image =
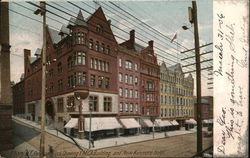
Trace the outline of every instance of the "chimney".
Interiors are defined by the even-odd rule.
[[[30,55],[31,55],[31,51],[27,49],[24,49],[24,69],[25,71],[27,66],[26,65],[28,64]]]
[[[130,41],[133,43],[135,43],[135,30],[131,30],[130,33]]]
[[[154,41],[152,40],[148,42],[148,46],[152,48],[153,48],[153,45]]]

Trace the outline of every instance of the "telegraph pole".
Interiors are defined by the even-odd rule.
[[[46,91],[45,93],[46,85],[46,79],[45,75],[46,71],[46,2],[41,0],[39,9],[38,9],[34,12],[37,16],[37,14],[41,14],[42,17],[43,15],[43,44],[42,61],[42,81],[41,106],[41,128],[40,145],[40,158],[44,158],[45,154],[45,99]]]
[[[198,27],[197,12],[197,8],[196,1],[192,1],[192,18],[194,23],[194,27],[195,45],[195,51],[196,69],[196,83],[197,101],[196,107],[197,115],[197,152],[198,156],[201,154],[202,150],[202,124],[201,117],[202,113],[201,109],[201,75],[200,58],[200,51],[199,40]]]

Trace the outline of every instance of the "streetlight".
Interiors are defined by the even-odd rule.
[[[79,107],[79,114],[78,129],[78,133],[79,139],[83,139],[84,135],[83,118],[84,120],[83,116],[82,107],[82,100],[86,99],[88,97],[89,93],[88,91],[78,91],[74,92],[74,95],[77,101],[78,100],[80,102]]]

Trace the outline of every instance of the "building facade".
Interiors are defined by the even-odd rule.
[[[118,45],[110,27],[110,23],[106,18],[101,8],[99,8],[89,17],[85,19],[80,11],[77,17],[72,17],[67,25],[63,25],[60,31],[57,31],[47,27],[46,75],[46,119],[48,123],[53,122],[54,126],[59,129],[63,129],[65,124],[72,118],[78,118],[79,114],[80,102],[82,105],[82,110],[84,117],[89,117],[90,109],[90,104],[92,108],[92,117],[117,117],[118,109],[117,67],[112,66],[117,64]],[[40,121],[41,85],[41,49],[39,49],[35,52],[36,57],[31,57],[31,52],[28,50],[24,50],[24,60],[25,70],[24,74],[25,106],[25,114],[28,119],[38,122]],[[75,92],[79,92],[88,94],[87,98],[79,102],[74,96]]]
[[[161,76],[160,85],[160,100],[161,110],[160,117],[163,119],[171,119],[169,120],[175,119],[180,123],[178,124],[183,125],[185,120],[190,118],[194,118],[194,95],[193,97],[194,81],[192,76],[190,73],[186,78],[184,75],[180,64],[172,65],[174,66],[167,67],[165,63],[162,63],[161,68],[161,73],[160,78]]]

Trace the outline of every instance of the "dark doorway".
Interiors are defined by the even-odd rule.
[[[51,101],[47,101],[46,104],[45,108],[46,114],[50,116],[52,120],[54,120],[55,112],[54,111],[54,107],[52,106],[54,106],[52,102]]]

